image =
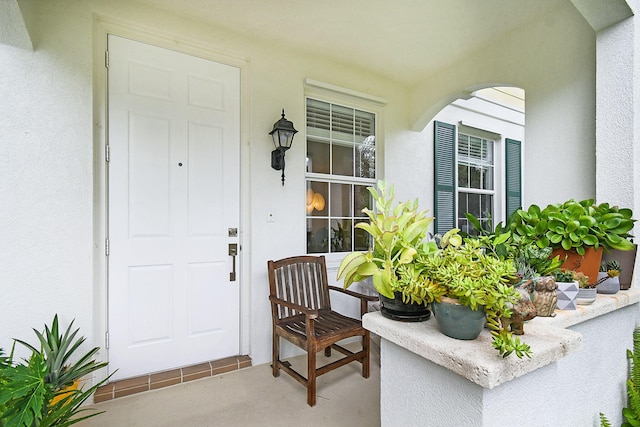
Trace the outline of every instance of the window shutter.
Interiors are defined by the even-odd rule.
[[[456,129],[455,125],[434,121],[434,171],[435,175],[434,204],[434,214],[435,218],[434,225],[435,233],[443,234],[455,227],[456,222],[455,183],[455,141]]]
[[[521,182],[521,141],[506,138],[505,152],[506,162],[506,171],[505,175],[506,179],[506,218],[516,210],[522,206],[521,193],[522,193]]]

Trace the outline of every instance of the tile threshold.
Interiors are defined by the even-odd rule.
[[[251,359],[248,355],[239,355],[220,359],[160,372],[147,374],[137,377],[110,382],[98,388],[94,394],[94,403],[98,403],[107,401],[121,397],[157,389],[164,387],[184,383],[193,380],[209,377],[253,366]]]

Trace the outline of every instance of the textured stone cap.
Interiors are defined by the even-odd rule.
[[[446,336],[438,330],[435,319],[417,323],[400,322],[383,317],[379,312],[366,314],[363,319],[364,327],[377,335],[430,361],[446,368],[483,387],[490,389],[557,361],[582,348],[582,335],[566,328],[640,301],[640,291],[632,288],[613,295],[598,295],[596,302],[587,306],[580,306],[575,310],[557,310],[555,317],[537,317],[525,324],[525,334],[519,338],[529,344],[532,350],[532,358],[518,359],[514,354],[505,359],[501,357],[491,344],[492,338],[488,330],[484,330],[478,338],[470,341],[458,340]]]

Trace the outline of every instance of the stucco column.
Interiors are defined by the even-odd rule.
[[[636,118],[640,107],[640,82],[636,77],[640,68],[640,40],[638,27],[640,23],[638,16],[632,16],[597,32],[596,49],[596,200],[633,208],[636,218],[640,210],[640,146],[640,119]],[[639,2],[634,1],[628,4],[635,7]]]

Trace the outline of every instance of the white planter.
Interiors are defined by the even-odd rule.
[[[557,304],[557,308],[563,310],[576,310],[578,292],[579,290],[577,281],[572,282],[556,282],[557,286],[557,291],[558,297]]]
[[[620,284],[619,277],[608,277],[607,272],[598,272],[598,284],[596,288],[598,293],[605,294],[613,294],[617,293],[620,289]],[[600,283],[600,280],[606,278],[603,282]]]
[[[597,288],[580,288],[578,293],[577,300],[576,299],[578,305],[587,305],[591,304],[596,300],[597,296]]]

